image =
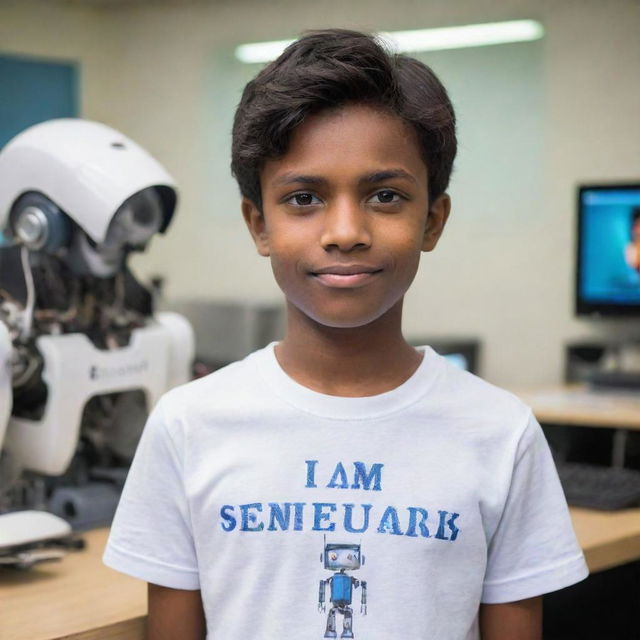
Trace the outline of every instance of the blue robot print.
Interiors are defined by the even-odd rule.
[[[365,616],[367,612],[367,581],[360,581],[346,573],[346,571],[354,571],[360,568],[366,559],[361,554],[361,544],[327,544],[325,540],[324,552],[321,556],[321,560],[324,564],[324,568],[335,572],[330,578],[320,580],[318,608],[319,612],[326,612],[325,596],[326,586],[330,586],[330,600],[332,604],[328,614],[324,638],[337,638],[336,625],[336,614],[340,612],[343,616],[343,631],[339,638],[354,638],[352,623],[353,613],[351,606],[353,588],[362,587],[360,612]]]

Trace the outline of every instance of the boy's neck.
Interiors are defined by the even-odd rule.
[[[316,323],[289,303],[287,332],[283,341],[276,346],[276,356],[280,365],[286,373],[298,383],[313,390],[330,395],[349,397],[360,397],[376,395],[394,389],[411,377],[418,367],[423,356],[406,342],[401,331],[402,300],[396,306],[377,320],[365,326],[345,329],[329,327]]]

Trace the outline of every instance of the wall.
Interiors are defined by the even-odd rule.
[[[293,36],[306,28],[334,25],[373,30],[385,30],[523,18],[540,18],[548,32],[543,42],[423,56],[449,84],[461,118],[461,154],[452,185],[454,212],[439,248],[425,258],[406,306],[405,325],[408,335],[475,335],[485,342],[484,375],[494,382],[511,387],[556,382],[561,376],[563,343],[570,338],[628,332],[630,324],[576,321],[572,314],[575,184],[591,180],[637,178],[640,173],[640,86],[636,80],[640,61],[640,4],[631,0],[462,1],[338,1],[253,0],[241,2],[95,3],[88,8],[72,3],[11,2],[0,5],[0,50],[77,58],[83,66],[83,115],[115,125],[150,150],[174,175],[182,189],[181,208],[167,237],[157,239],[148,253],[133,260],[134,267],[143,277],[159,272],[168,275],[168,297],[280,299],[266,262],[255,255],[239,215],[237,190],[227,171],[228,126],[244,73],[249,77],[258,67],[239,70],[229,54],[237,43]]]
[[[31,0],[4,0],[0,5],[0,52],[65,61],[79,61],[81,65],[81,107],[84,113],[91,113],[94,119],[108,119],[113,107],[108,86],[105,81],[117,51],[112,49],[111,18],[102,12],[97,13],[94,9],[51,2],[43,2]]]

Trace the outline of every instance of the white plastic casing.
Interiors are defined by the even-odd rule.
[[[46,335],[37,337],[36,344],[44,359],[43,378],[49,391],[43,418],[38,421],[14,417],[10,419],[5,443],[26,469],[50,475],[61,475],[67,470],[79,440],[82,412],[87,401],[93,396],[122,391],[142,389],[145,393],[148,409],[152,408],[163,393],[172,387],[190,380],[195,347],[193,331],[187,320],[178,314],[170,312],[161,312],[147,326],[133,330],[129,346],[107,351],[97,349],[84,334]]]
[[[9,332],[5,324],[0,321],[0,452],[2,449],[2,445],[7,425],[12,408],[12,389],[11,364],[10,360],[13,347]]]
[[[154,158],[134,142],[119,132],[103,124],[86,120],[69,118],[52,120],[30,127],[11,140],[0,152],[0,230],[5,229],[12,205],[25,192],[35,191],[44,194],[68,215],[98,244],[104,241],[110,221],[123,202],[136,193],[148,187],[159,187],[164,206],[164,222],[160,232],[165,230],[173,214],[176,200],[176,190],[174,180]]]
[[[72,532],[72,527],[64,520],[48,512],[29,510],[0,515],[0,552],[5,548],[32,543],[66,537]]]

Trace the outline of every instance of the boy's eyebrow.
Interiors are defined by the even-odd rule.
[[[362,183],[376,183],[395,178],[403,178],[415,183],[416,181],[415,177],[403,169],[397,168],[399,169],[393,169],[378,171],[362,177],[359,182]]]
[[[287,185],[296,183],[309,184],[326,184],[327,180],[321,176],[305,175],[295,174],[287,172],[274,180],[273,184],[277,186],[282,185]]]
[[[376,183],[395,178],[403,178],[416,183],[415,177],[403,169],[398,168],[378,171],[366,175],[359,179],[359,183]],[[327,184],[327,179],[321,176],[296,174],[288,172],[275,179],[273,184],[277,186],[297,183],[319,185]]]

